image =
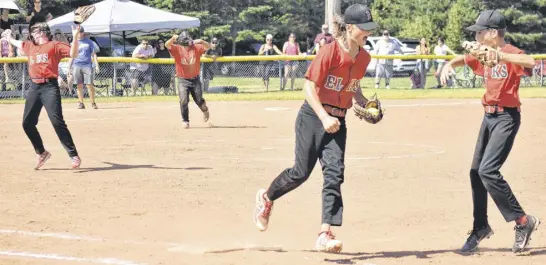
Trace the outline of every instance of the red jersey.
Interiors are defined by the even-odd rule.
[[[70,46],[66,43],[55,41],[51,41],[42,45],[36,45],[31,41],[24,41],[22,45],[23,52],[28,56],[29,74],[30,78],[58,78],[58,66],[61,59],[70,57]]]
[[[466,55],[464,59],[466,64],[473,70],[475,74],[484,77],[486,91],[482,99],[482,105],[496,105],[504,107],[518,107],[521,105],[519,95],[519,88],[522,75],[532,75],[532,69],[524,69],[524,67],[515,64],[502,62],[491,68],[485,67],[474,57],[470,55]],[[500,50],[504,53],[521,54],[525,52],[511,45],[507,44]]]
[[[176,75],[177,77],[186,78],[193,78],[199,75],[200,69],[200,63],[201,55],[206,51],[204,45],[199,44],[195,44],[192,46],[185,47],[177,44],[172,44],[169,49],[168,49],[175,61]]]
[[[348,108],[352,107],[352,97],[360,86],[360,80],[364,77],[367,67],[371,60],[371,56],[362,46],[355,59],[354,59],[339,46],[338,42],[334,40],[332,43],[327,44],[320,49],[317,55],[310,65],[305,77],[316,84],[318,96],[321,103],[330,105],[341,108]]]

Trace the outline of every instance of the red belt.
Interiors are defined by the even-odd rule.
[[[49,82],[58,79],[56,78],[31,78],[32,82],[36,83],[37,84],[41,84]]]
[[[347,115],[346,114],[347,109],[340,108],[328,105],[323,105],[324,108],[326,112],[333,116],[343,118]]]
[[[506,111],[504,110],[516,110],[516,108],[519,113],[520,111],[520,107],[505,107],[496,105],[490,106],[492,105],[485,105],[484,108],[485,113],[493,114],[496,113],[502,113]]]

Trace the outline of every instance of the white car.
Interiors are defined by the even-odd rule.
[[[393,64],[394,62],[394,75],[404,75],[408,76],[416,69],[417,60],[415,59],[404,60],[400,59],[394,59]],[[382,37],[368,37],[367,41],[365,45],[365,49],[371,54],[375,54],[375,50],[377,43]],[[389,37],[393,40],[399,44],[401,48],[405,55],[415,55],[416,53],[415,49],[410,48],[395,37]],[[372,59],[367,69],[366,73],[369,75],[375,75],[375,70],[377,62],[377,59]],[[396,51],[395,54],[399,55],[400,53]]]

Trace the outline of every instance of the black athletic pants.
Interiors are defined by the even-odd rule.
[[[513,221],[526,214],[517,200],[510,187],[499,170],[508,157],[512,147],[521,122],[521,115],[516,108],[505,108],[503,112],[491,114],[487,112],[483,119],[477,142],[470,173],[474,210],[473,214],[474,218],[474,227],[479,228],[488,225],[487,208],[488,193],[490,194],[504,218],[508,222]]]
[[[287,193],[295,189],[308,179],[318,159],[322,166],[324,181],[322,193],[322,222],[334,226],[340,226],[342,222],[343,205],[341,191],[341,185],[344,181],[344,155],[345,151],[347,130],[344,118],[339,118],[341,123],[340,130],[333,134],[327,133],[324,129],[321,121],[309,104],[305,101],[298,114],[295,126],[296,136],[295,163],[293,167],[285,169],[271,184],[266,194],[270,200],[275,200]]]
[[[26,134],[30,140],[37,154],[42,154],[45,150],[41,137],[36,127],[43,106],[44,107],[60,141],[70,157],[77,156],[78,154],[70,132],[68,129],[63,117],[62,110],[61,97],[57,79],[50,79],[46,83],[38,84],[31,82],[31,84],[25,103],[23,119],[23,127]]]
[[[190,79],[182,78],[178,78],[179,95],[180,103],[181,115],[184,122],[189,122],[189,110],[188,108],[189,100],[190,93],[194,101],[199,107],[203,112],[208,110],[203,94],[200,79],[198,75],[197,77]]]

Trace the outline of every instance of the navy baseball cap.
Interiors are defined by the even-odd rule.
[[[84,32],[84,27],[80,25],[79,33],[80,31],[80,33],[84,33],[85,31]]]
[[[500,12],[496,10],[487,10],[482,12],[481,12],[475,24],[471,26],[466,28],[468,31],[472,31],[476,32],[481,31],[487,29],[506,29],[506,24],[504,16]]]
[[[369,31],[374,29],[379,26],[374,22],[371,14],[371,10],[365,5],[359,4],[355,4],[348,7],[345,11],[344,16],[344,20],[346,24],[352,24],[356,25],[360,29]]]

